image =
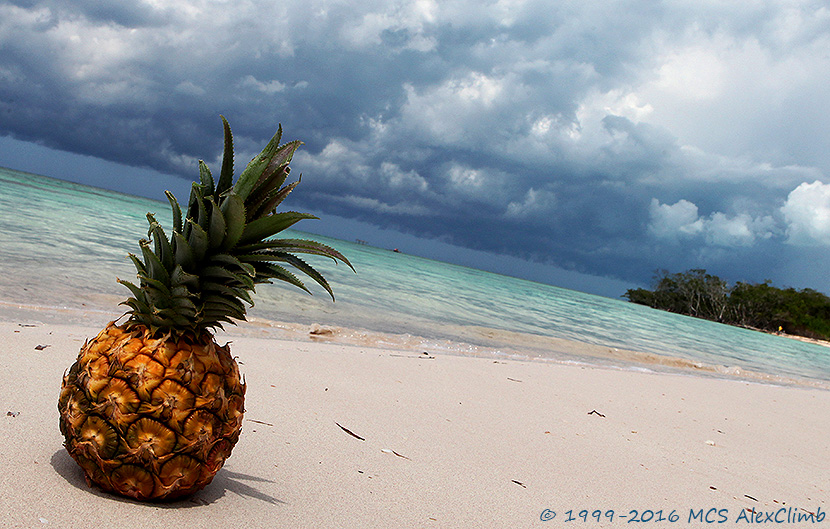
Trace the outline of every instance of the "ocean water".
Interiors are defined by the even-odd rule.
[[[665,370],[830,388],[830,348],[655,310],[625,302],[398,253],[365,245],[295,231],[291,236],[317,239],[337,248],[348,257],[358,272],[324,258],[308,260],[328,278],[338,299],[335,303],[309,280],[313,297],[289,285],[259,285],[248,323],[241,324],[234,332],[285,338],[327,340],[398,348],[418,352],[487,355],[606,365],[626,369]],[[169,204],[0,168],[0,314],[101,326],[124,311],[118,304],[129,294],[114,278],[133,279],[135,272],[126,255],[139,252],[137,240],[147,234],[146,212],[153,212],[164,226],[170,226]],[[313,219],[297,226],[313,229]]]

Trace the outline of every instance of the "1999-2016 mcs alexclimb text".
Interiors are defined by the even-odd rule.
[[[602,522],[639,523],[663,522],[685,524],[695,523],[718,524],[728,522],[753,524],[760,523],[787,524],[816,524],[824,522],[827,513],[820,507],[814,510],[794,507],[781,507],[774,510],[742,509],[712,508],[704,508],[644,510],[632,509],[618,511],[611,509],[578,510],[574,509],[557,511],[552,509],[544,509],[539,517],[542,522],[554,521],[579,523]]]

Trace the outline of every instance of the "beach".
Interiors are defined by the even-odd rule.
[[[402,528],[509,527],[622,527],[635,516],[654,527],[708,526],[708,520],[741,523],[754,516],[783,519],[827,513],[830,496],[830,391],[813,388],[765,384],[747,380],[706,377],[688,373],[662,373],[540,360],[429,353],[423,351],[336,343],[322,333],[286,340],[243,332],[223,334],[219,341],[229,341],[248,385],[242,436],[228,461],[209,486],[186,500],[162,504],[141,504],[87,488],[80,470],[63,448],[56,405],[62,375],[75,359],[84,340],[97,334],[97,326],[48,323],[0,313],[0,396],[0,455],[4,468],[0,476],[1,527],[321,527]],[[806,521],[783,526],[830,526],[830,518],[814,524]]]

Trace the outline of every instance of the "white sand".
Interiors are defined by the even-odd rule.
[[[789,507],[826,513],[830,504],[830,391],[764,385],[740,381],[573,366],[551,363],[436,355],[430,359],[416,353],[344,345],[238,337],[231,344],[248,384],[244,432],[230,459],[211,485],[188,500],[167,504],[139,504],[87,488],[80,471],[62,447],[56,404],[63,372],[72,364],[84,339],[96,335],[99,329],[56,325],[22,326],[0,322],[0,506],[0,527],[132,528],[245,527],[349,528],[558,527],[622,527],[633,509],[679,514],[678,523],[648,523],[649,527],[689,527],[706,525],[688,521],[690,509],[724,509],[732,526],[743,508],[767,512]],[[615,510],[615,521],[566,524],[567,510]],[[552,522],[539,519],[545,508],[557,513]],[[830,526],[830,518],[803,526]],[[365,440],[350,436],[339,424]]]

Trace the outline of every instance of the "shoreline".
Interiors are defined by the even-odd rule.
[[[778,336],[794,340],[830,348],[830,341],[807,337],[799,335],[789,334],[785,332],[774,332],[752,327],[742,327],[746,329],[774,336]]]
[[[830,391],[760,384],[745,380],[602,368],[595,366],[466,355],[410,354],[389,347],[295,340],[226,333],[248,385],[243,433],[230,459],[211,485],[187,499],[169,504],[140,504],[88,489],[76,465],[61,447],[56,405],[62,374],[74,360],[83,341],[100,331],[93,326],[53,323],[29,326],[1,321],[0,331],[6,339],[0,349],[0,452],[6,465],[0,477],[0,502],[8,527],[102,527],[114,520],[127,527],[179,528],[245,524],[253,526],[402,528],[544,527],[566,519],[568,510],[615,511],[618,519],[592,521],[592,527],[618,527],[634,509],[680,513],[682,526],[696,509],[723,509],[731,522],[750,510],[769,512],[785,507],[827,512],[830,495],[825,468],[815,462],[830,460]],[[345,433],[339,425],[361,436],[361,440]]]
[[[226,337],[240,336],[314,343],[327,343],[354,346],[391,348],[405,352],[454,355],[506,360],[521,360],[629,371],[639,371],[725,379],[783,386],[805,387],[830,391],[830,381],[815,378],[781,375],[734,366],[707,363],[675,356],[586,343],[569,339],[498,330],[501,339],[509,339],[510,345],[484,345],[493,329],[470,326],[456,339],[430,338],[405,333],[399,334],[315,323],[307,324],[277,321],[250,316],[246,321],[217,332],[216,339],[221,342]],[[122,317],[123,313],[90,308],[56,307],[45,307],[0,301],[0,322],[19,323],[24,320],[40,324],[63,323],[79,326],[88,326],[87,322],[98,321],[102,328],[109,321]]]

